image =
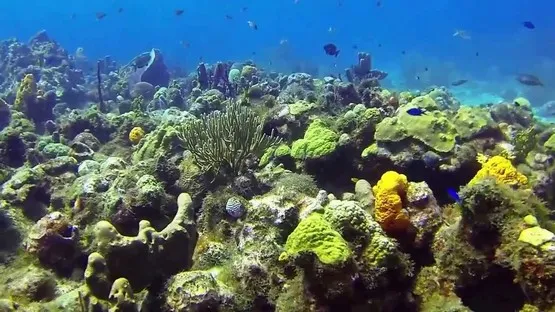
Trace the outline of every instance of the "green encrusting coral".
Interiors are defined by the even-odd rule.
[[[407,138],[412,137],[422,142],[437,151],[442,152],[449,152],[455,147],[456,129],[448,119],[446,115],[442,112],[437,111],[418,116],[413,116],[409,114],[405,110],[396,117],[385,118],[376,128],[375,139],[378,141],[400,141]]]
[[[309,159],[317,159],[328,155],[334,152],[337,146],[337,142],[339,138],[338,134],[326,126],[326,125],[321,119],[316,119],[310,124],[305,133],[304,138],[293,142],[291,150],[291,155],[293,158],[302,160]]]
[[[466,139],[470,139],[476,135],[488,130],[496,126],[495,123],[487,110],[475,107],[461,107],[458,111],[453,120],[453,123],[456,128],[457,132],[461,138]]]
[[[439,152],[451,152],[455,146],[457,139],[470,139],[486,130],[496,127],[495,123],[490,116],[488,112],[478,108],[470,108],[468,107],[460,108],[454,118],[444,111],[439,111],[436,102],[429,96],[426,95],[415,98],[408,104],[402,107],[397,116],[385,118],[376,128],[375,139],[379,142],[398,142],[405,139],[412,138],[416,139],[428,146]],[[416,116],[408,114],[406,111],[412,108],[420,108],[426,111],[424,114]]]
[[[555,153],[555,134],[554,134],[549,137],[549,138],[544,144],[544,148],[545,148],[549,151],[553,153]]]
[[[321,214],[313,213],[299,223],[293,232],[289,236],[285,245],[285,251],[279,257],[282,261],[287,259],[302,252],[311,252],[315,254],[322,263],[331,265],[344,263],[349,258],[351,252],[346,242],[337,231],[334,230],[329,222],[325,220]]]

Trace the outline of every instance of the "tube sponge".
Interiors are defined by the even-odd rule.
[[[498,183],[502,183],[511,186],[524,186],[528,183],[528,179],[515,168],[509,160],[501,156],[494,156],[486,160],[483,155],[478,155],[478,161],[482,162],[482,167],[468,185],[472,185],[481,179],[488,177],[493,177]]]
[[[384,173],[379,181],[373,188],[375,199],[375,204],[374,215],[375,219],[382,227],[386,231],[396,231],[406,229],[410,223],[407,215],[402,211],[403,207],[403,203],[402,199],[405,195],[408,187],[408,181],[406,176],[393,171],[389,171]]]

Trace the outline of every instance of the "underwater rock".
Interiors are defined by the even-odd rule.
[[[27,266],[27,267],[17,270],[7,276],[8,283],[5,290],[14,297],[22,298],[31,302],[48,301],[54,299],[58,291],[58,288],[55,275],[45,270],[32,266]]]
[[[218,271],[191,271],[180,273],[172,277],[166,284],[163,298],[164,304],[161,311],[173,311],[177,312],[196,311],[203,311],[234,310],[235,306],[233,292],[217,280]]]
[[[76,261],[80,253],[78,249],[78,230],[76,226],[70,224],[68,219],[59,212],[53,212],[40,219],[31,229],[28,235],[26,246],[26,250],[32,254],[36,254],[39,260],[44,266],[52,268],[59,273],[69,276],[77,264]]]
[[[131,89],[130,94],[133,99],[140,97],[142,97],[146,100],[151,100],[153,97],[155,93],[155,89],[153,85],[147,82],[139,82],[135,84],[134,84]]]

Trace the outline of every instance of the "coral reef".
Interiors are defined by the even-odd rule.
[[[555,309],[555,226],[552,213],[555,206],[555,129],[539,119],[527,98],[516,98],[513,102],[469,107],[460,103],[447,87],[424,87],[420,92],[382,88],[387,73],[375,69],[371,55],[360,51],[357,62],[345,71],[346,77],[317,77],[317,70],[284,74],[268,70],[254,61],[201,63],[190,73],[167,65],[159,49],[151,49],[122,66],[109,57],[102,58],[94,69],[83,47],[69,54],[42,30],[26,44],[13,39],[0,42],[0,294],[0,311],[343,311],[551,311]],[[425,74],[425,81],[444,81],[438,72]]]

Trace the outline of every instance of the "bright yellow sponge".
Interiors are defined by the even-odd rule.
[[[405,196],[408,185],[407,177],[404,175],[393,171],[389,171],[384,173],[378,183],[373,187],[373,191],[375,198],[375,203],[374,216],[376,221],[381,225],[383,229],[389,232],[393,231],[404,230],[410,223],[409,219],[403,211],[402,212],[403,206],[402,198]]]
[[[523,186],[527,185],[528,181],[527,177],[520,173],[512,164],[509,160],[501,156],[494,156],[485,161],[484,160],[482,167],[475,176],[468,184],[471,185],[482,179],[487,177],[491,177],[496,178],[497,182],[512,186]]]

